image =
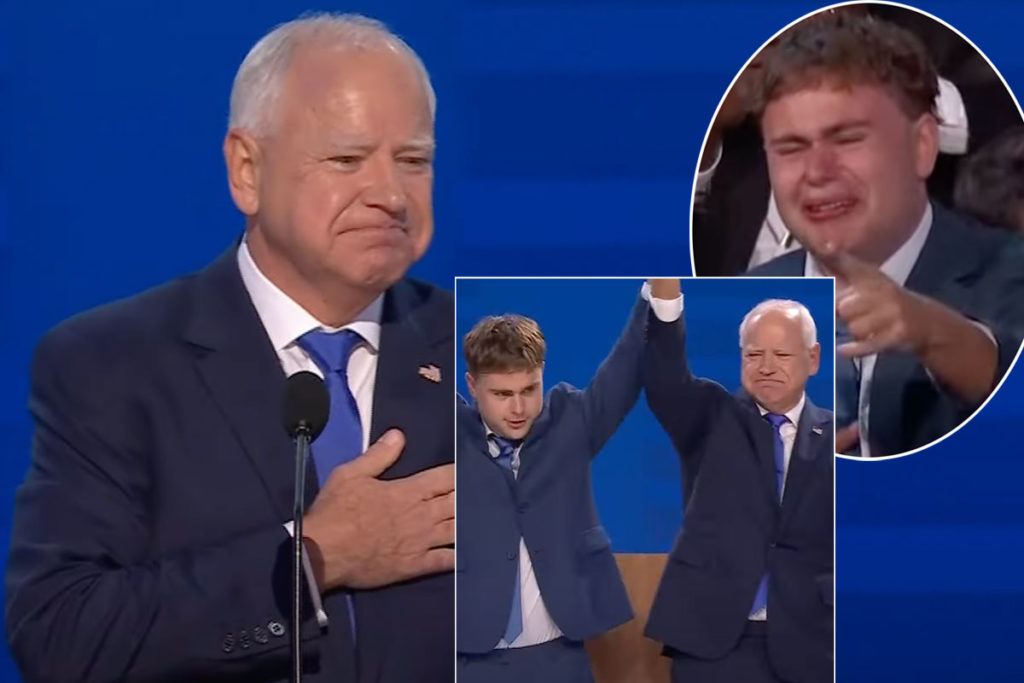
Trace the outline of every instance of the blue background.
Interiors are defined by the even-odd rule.
[[[687,227],[693,173],[705,129],[725,88],[749,55],[780,27],[817,6],[813,2],[523,1],[396,0],[345,4],[387,21],[419,51],[432,72],[439,97],[435,243],[417,274],[443,282],[458,274],[684,274],[689,271]],[[242,227],[226,192],[220,148],[232,75],[248,48],[266,29],[311,7],[291,0],[141,2],[0,0],[0,379],[0,547],[7,547],[7,510],[28,462],[30,427],[24,407],[29,356],[37,339],[49,327],[75,311],[133,292],[205,263],[225,248]],[[1024,380],[1018,371],[970,426],[925,453],[889,462],[838,463],[838,668],[840,681],[1020,680],[1024,657],[1018,653],[1024,610],[1024,451],[1019,443]],[[991,58],[1014,89],[1024,92],[1024,53],[1019,49],[1024,3],[990,0],[983,2],[924,2],[920,5],[961,29]],[[0,680],[16,680],[12,666],[0,656]]]
[[[459,342],[481,317],[515,312],[537,320],[548,344],[544,376],[546,390],[562,380],[583,389],[620,335],[643,282],[639,280],[458,280],[456,287],[456,324]],[[592,464],[594,491],[599,513],[616,552],[667,553],[682,521],[679,461],[666,434],[661,429],[641,394],[637,404]],[[795,299],[807,306],[819,327],[819,338],[825,341],[820,372],[809,380],[807,393],[818,406],[831,409],[833,402],[833,284],[831,280],[789,279],[701,279],[683,281],[688,358],[695,375],[715,380],[732,392],[740,387],[740,363],[738,327],[744,315],[759,302],[767,298]],[[469,394],[464,380],[465,362],[460,354],[456,364],[460,379],[458,389],[468,400]]]

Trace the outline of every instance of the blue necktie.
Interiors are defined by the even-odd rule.
[[[304,334],[297,342],[305,350],[323,373],[330,400],[330,411],[327,425],[311,447],[321,488],[335,467],[353,459],[362,453],[362,429],[358,408],[348,383],[347,368],[349,357],[354,348],[365,340],[356,332],[346,329],[333,333],[316,330]]]
[[[784,444],[780,430],[782,425],[789,423],[787,416],[782,414],[766,413],[763,417],[770,422],[773,428],[774,462],[778,495],[781,501],[785,475]],[[767,571],[761,578],[750,613],[754,614],[767,606],[767,584],[768,576]]]
[[[322,488],[335,467],[350,461],[362,453],[362,428],[357,404],[348,383],[347,370],[349,357],[356,346],[364,341],[358,333],[347,328],[333,333],[315,329],[299,337],[298,343],[309,355],[323,373],[330,400],[330,411],[327,425],[311,447],[316,467],[318,482]],[[350,626],[354,642],[356,638],[355,612],[353,597],[351,591],[345,591]]]
[[[511,608],[504,636],[505,643],[509,645],[523,632],[521,592],[518,551],[517,553],[515,577]],[[512,459],[519,442],[492,435],[491,438],[498,447],[499,452],[495,460],[513,479]]]
[[[836,378],[836,424],[839,429],[857,421],[859,413],[859,399],[861,378],[858,364],[851,358],[837,355]],[[852,341],[852,337],[843,321],[837,317],[836,322],[836,346]]]

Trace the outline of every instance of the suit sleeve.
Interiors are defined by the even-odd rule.
[[[234,535],[208,547],[192,547],[164,554],[155,553],[148,504],[161,494],[153,485],[145,413],[124,391],[125,382],[105,381],[110,364],[83,362],[83,339],[54,332],[41,343],[33,365],[30,410],[36,424],[30,470],[16,496],[6,587],[6,620],[11,650],[27,681],[104,681],[195,680],[208,677],[246,676],[247,672],[287,671],[289,637],[281,637],[289,622],[289,535],[277,522]],[[307,638],[318,633],[307,602],[304,632]]]
[[[684,462],[692,462],[701,449],[696,448],[705,431],[714,410],[721,405],[720,398],[727,394],[718,385],[694,377],[688,364],[685,346],[685,325],[683,316],[672,322],[663,322],[651,313],[648,317],[647,342],[644,355],[643,378],[648,405],[670,438]]]
[[[650,309],[646,301],[638,297],[626,326],[612,350],[599,367],[586,389],[582,391],[582,403],[584,416],[590,436],[591,455],[596,455],[612,435],[635,404],[642,386],[642,358],[644,342],[644,322]]]

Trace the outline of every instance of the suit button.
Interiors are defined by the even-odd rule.
[[[528,507],[528,503],[524,502],[520,502],[518,506],[518,509],[520,513],[524,513],[527,509]]]
[[[243,629],[239,634],[239,639],[240,645],[243,649],[247,649],[251,646],[251,642],[247,631]]]
[[[773,541],[769,545],[769,547],[773,549],[777,547],[777,543]]]
[[[515,559],[516,557],[516,553],[511,551],[510,551],[506,554],[506,558],[511,561]]]
[[[272,621],[268,623],[268,628],[271,634],[276,637],[279,637],[283,635],[285,631],[285,627],[281,623],[277,621]]]
[[[224,637],[222,644],[222,651],[226,653],[232,652],[234,648],[234,640],[233,635],[229,634]]]
[[[268,642],[269,638],[267,631],[263,628],[259,626],[255,626],[253,630],[253,637],[255,641],[261,644],[264,644]]]

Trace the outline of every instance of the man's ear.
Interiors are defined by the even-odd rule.
[[[470,393],[474,400],[477,400],[476,388],[475,379],[471,373],[467,371],[465,375],[465,379]]]
[[[819,343],[815,343],[808,351],[810,356],[811,364],[809,375],[816,375],[820,366],[820,352],[821,348]]]
[[[915,171],[921,180],[926,180],[933,173],[939,151],[939,135],[938,122],[932,114],[925,112],[913,125]]]
[[[250,133],[241,129],[232,129],[226,135],[223,146],[230,193],[237,208],[246,216],[254,216],[259,211],[259,193],[262,153],[259,143]]]

